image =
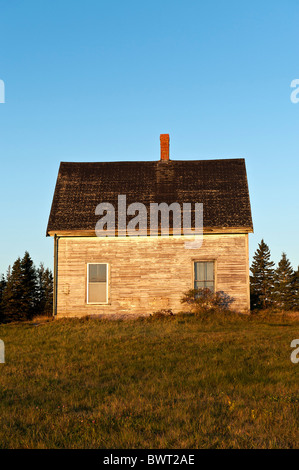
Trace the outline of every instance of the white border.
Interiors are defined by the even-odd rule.
[[[108,263],[102,262],[90,262],[92,263],[87,263],[87,297],[86,302],[87,304],[96,305],[106,305],[109,303],[108,294],[108,281],[109,283],[108,274]],[[106,302],[89,302],[89,265],[94,265],[95,263],[95,265],[102,264],[106,265]]]

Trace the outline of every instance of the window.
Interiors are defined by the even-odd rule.
[[[194,262],[194,287],[195,289],[200,288],[209,288],[213,293],[214,291],[214,263],[213,261],[210,261],[206,262]]]
[[[107,283],[108,275],[107,277],[108,269],[108,264],[100,264],[87,264],[87,303],[107,303],[108,299],[108,281]]]

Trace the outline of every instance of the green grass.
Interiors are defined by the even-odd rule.
[[[299,398],[298,384],[299,366],[290,361],[290,342],[299,336],[299,320],[276,315],[263,317],[255,316],[247,317],[215,315],[203,318],[182,315],[168,318],[113,321],[94,319],[70,319],[44,323],[37,326],[33,323],[0,325],[0,338],[6,342],[6,364],[0,364],[0,448],[298,448]]]

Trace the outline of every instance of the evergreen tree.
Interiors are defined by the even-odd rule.
[[[274,263],[270,259],[271,254],[268,245],[262,239],[253,257],[253,261],[250,269],[252,273],[250,280],[251,308],[267,308],[271,306],[274,283]]]
[[[6,285],[6,280],[3,274],[2,273],[0,280],[0,322],[1,324],[4,320],[4,308],[3,295]]]
[[[295,303],[294,308],[297,310],[299,310],[299,265],[298,268],[296,272],[294,274],[294,289]]]
[[[22,309],[23,289],[22,276],[21,265],[21,261],[19,257],[14,263],[10,273],[7,279],[6,286],[4,290],[2,298],[4,310],[4,317],[5,321],[16,321],[20,319],[25,319],[24,313]]]
[[[47,267],[45,270],[43,263],[39,263],[41,264],[37,270],[37,303],[36,310],[37,314],[42,315],[48,315],[48,316],[52,315],[53,307],[53,276],[51,271]]]
[[[11,265],[9,265],[7,271],[6,278],[6,282],[8,280],[11,274]]]
[[[22,259],[18,258],[13,265],[11,272],[8,272],[6,286],[3,293],[4,315],[6,321],[16,321],[30,319],[33,317],[37,300],[36,283],[36,271],[32,259],[27,251]]]
[[[285,253],[282,253],[282,257],[278,264],[278,266],[275,271],[274,278],[274,301],[276,306],[281,309],[288,310],[294,308],[295,304],[295,274],[290,262],[287,257]]]
[[[28,252],[26,251],[21,261],[22,282],[23,286],[23,297],[22,302],[23,306],[23,310],[27,319],[31,319],[35,313],[35,309],[37,301],[37,273],[33,262]]]

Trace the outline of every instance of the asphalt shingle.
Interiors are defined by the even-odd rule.
[[[89,231],[95,229],[95,225],[99,218],[95,213],[96,206],[102,202],[108,202],[114,205],[117,219],[117,209],[118,195],[126,195],[128,205],[134,202],[141,202],[147,207],[149,215],[149,204],[165,202],[169,204],[175,202],[182,203],[196,203],[203,203],[203,220],[205,228],[242,228],[252,232],[252,220],[245,164],[245,159],[219,159],[215,160],[162,161],[81,163],[62,162],[60,166],[47,229],[47,233],[62,231]]]

